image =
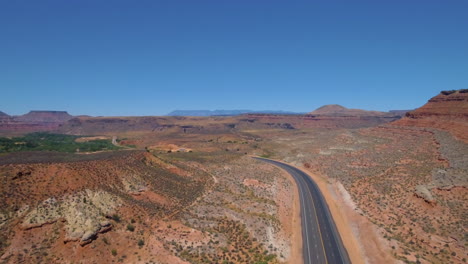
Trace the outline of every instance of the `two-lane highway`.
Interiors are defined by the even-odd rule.
[[[284,163],[272,160],[255,157],[255,159],[270,163],[283,169],[293,176],[297,184],[299,191],[301,207],[301,215],[303,242],[303,250],[304,264],[318,263],[339,264],[343,263],[346,264],[351,263],[348,255],[344,247],[326,202],[317,185],[307,174],[296,168]]]

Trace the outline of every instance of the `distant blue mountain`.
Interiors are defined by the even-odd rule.
[[[171,116],[233,116],[251,113],[262,114],[286,114],[284,115],[291,114],[302,114],[304,113],[300,113],[287,111],[277,110],[279,111],[271,110],[264,110],[260,111],[250,110],[175,110],[166,115]]]

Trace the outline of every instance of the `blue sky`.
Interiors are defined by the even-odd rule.
[[[0,2],[0,110],[10,114],[23,114],[30,110],[68,110],[71,114],[106,115],[163,115],[175,109],[244,109],[263,110],[268,109],[307,112],[326,104],[340,104],[347,107],[374,110],[409,109],[418,107],[442,90],[468,88],[468,1],[401,0],[389,1],[332,0],[314,1],[239,0],[135,1],[73,0],[67,1],[5,0]]]

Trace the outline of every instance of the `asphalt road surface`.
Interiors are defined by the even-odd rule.
[[[344,247],[326,202],[317,185],[310,177],[300,170],[287,164],[272,160],[254,157],[256,159],[275,165],[285,170],[293,176],[298,186],[300,198],[301,210],[302,233],[303,239],[303,252],[304,264],[320,263],[337,264],[346,264],[351,263],[346,250]]]

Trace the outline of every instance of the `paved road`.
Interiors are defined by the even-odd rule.
[[[293,176],[299,188],[300,201],[301,205],[301,215],[303,242],[303,248],[304,264],[318,263],[339,264],[343,263],[346,264],[351,263],[348,255],[344,247],[324,198],[315,182],[307,175],[298,169],[284,163],[266,159],[254,157],[255,159],[270,163],[283,169]]]

